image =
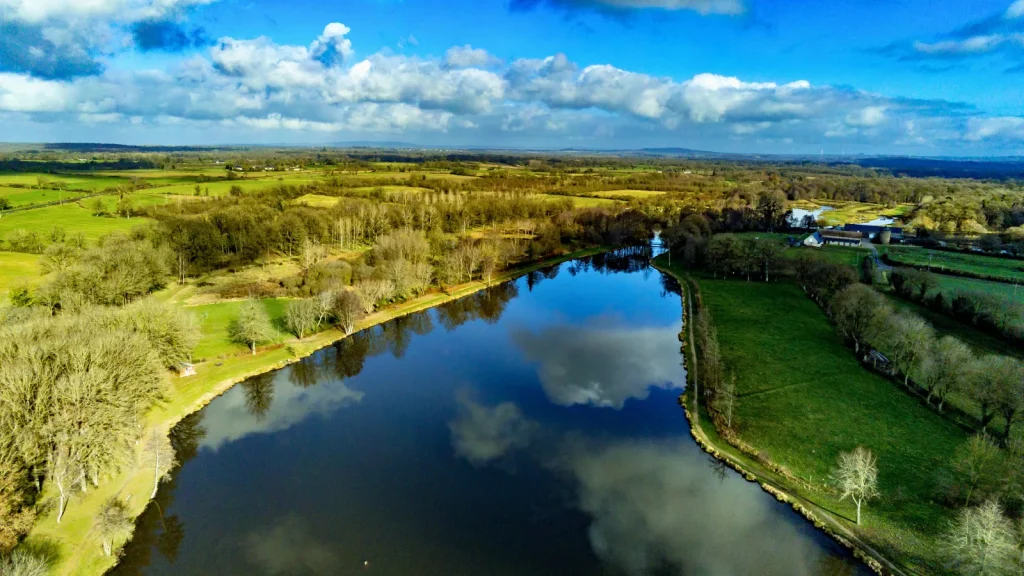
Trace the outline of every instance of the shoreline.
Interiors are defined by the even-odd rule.
[[[94,517],[108,498],[118,498],[127,503],[133,524],[149,505],[153,479],[151,470],[139,465],[143,442],[138,441],[133,463],[98,487],[92,489],[83,497],[74,498],[66,510],[59,526],[50,510],[43,510],[22,545],[60,548],[63,552],[53,566],[52,574],[93,576],[106,573],[119,563],[119,556],[102,556],[99,539],[92,538]],[[168,399],[152,407],[145,416],[140,439],[155,431],[166,437],[178,422],[201,409],[239,383],[255,376],[280,369],[297,362],[348,336],[341,331],[331,328],[302,340],[292,340],[266,347],[255,354],[241,353],[226,359],[211,359],[195,365],[198,375],[181,378],[172,375]],[[403,316],[427,310],[544,268],[606,252],[609,247],[599,246],[579,250],[505,271],[488,282],[475,281],[453,287],[450,291],[432,292],[374,312],[358,322],[352,334]],[[46,502],[53,494],[48,485],[39,502]]]
[[[689,394],[691,387],[696,391],[696,381],[694,373],[697,369],[696,360],[693,356],[695,349],[693,327],[690,318],[693,302],[693,294],[697,289],[689,280],[652,259],[651,266],[675,279],[682,287],[683,329],[679,336],[686,370],[687,388],[678,398],[678,402],[684,413],[691,435],[696,443],[702,450],[738,473],[747,481],[758,484],[760,488],[780,502],[790,504],[794,511],[802,516],[817,529],[851,552],[853,556],[877,574],[885,576],[908,576],[905,571],[862,540],[830,513],[814,502],[799,495],[784,477],[751,460],[740,449],[740,454],[731,454],[739,449],[730,445],[726,447],[719,446],[703,429],[700,419],[699,393]]]

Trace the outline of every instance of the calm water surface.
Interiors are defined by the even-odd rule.
[[[693,443],[676,399],[685,381],[679,348],[681,305],[674,283],[635,258],[599,257],[545,270],[445,306],[359,333],[293,366],[241,383],[175,429],[174,440],[182,465],[143,515],[116,574],[527,576],[556,575],[813,575],[862,573],[840,549],[771,497],[709,459]]]

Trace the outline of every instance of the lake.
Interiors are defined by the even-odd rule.
[[[676,282],[648,266],[644,253],[634,251],[576,261],[540,271],[454,302],[355,334],[298,363],[239,384],[176,427],[172,438],[182,464],[143,514],[115,574],[483,576],[812,575],[868,573],[835,544],[784,505],[704,454],[693,442],[677,398],[686,380],[680,352],[681,303]]]

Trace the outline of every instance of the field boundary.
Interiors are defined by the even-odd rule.
[[[909,268],[921,271],[929,272],[946,276],[950,276],[1015,285],[1024,285],[1024,280],[1009,278],[1005,276],[999,276],[968,271],[955,268],[949,268],[939,265],[940,266],[921,264],[915,264],[900,260],[887,253],[882,256],[882,259],[885,263],[895,267]],[[1018,271],[1024,273],[1024,267]]]
[[[793,510],[810,522],[819,530],[850,551],[870,569],[881,576],[908,576],[918,572],[908,572],[865,542],[830,512],[818,504],[800,495],[787,479],[748,457],[741,450],[730,445],[728,448],[718,445],[703,429],[700,418],[701,407],[696,377],[697,369],[695,341],[691,319],[693,307],[693,293],[699,294],[699,286],[690,279],[652,261],[654,267],[676,279],[682,287],[683,319],[684,331],[680,333],[688,389],[692,385],[694,393],[685,392],[679,396],[678,401],[687,420],[692,437],[702,450],[738,473],[748,481],[759,485],[762,490],[776,498],[780,502],[790,504]],[[740,454],[732,454],[732,450],[740,450]]]

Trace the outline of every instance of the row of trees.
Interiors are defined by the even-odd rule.
[[[880,293],[865,285],[852,283],[828,301],[828,309],[839,330],[854,343],[857,352],[863,347],[872,346],[883,352],[903,377],[904,384],[909,385],[911,376],[925,392],[929,403],[935,402],[940,412],[950,397],[969,398],[977,405],[977,417],[980,429],[985,431],[997,414],[1004,420],[1003,440],[1009,440],[1013,425],[1024,408],[1024,363],[1013,357],[997,355],[978,356],[963,342],[952,336],[937,337],[931,326],[919,316],[908,311],[896,312]]]
[[[1024,342],[1024,305],[1017,299],[979,292],[962,290],[951,293],[939,289],[940,283],[939,279],[934,273],[908,268],[899,268],[889,273],[889,280],[894,292],[899,296],[918,303],[963,323],[1011,341]]]

